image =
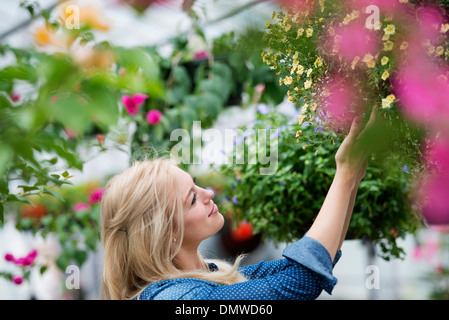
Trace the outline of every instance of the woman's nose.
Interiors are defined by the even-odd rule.
[[[214,191],[208,188],[207,189],[203,189],[205,193],[205,200],[208,200],[205,202],[208,202],[213,198],[215,194]]]

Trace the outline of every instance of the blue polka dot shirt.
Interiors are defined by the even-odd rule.
[[[238,270],[249,280],[238,284],[225,285],[200,279],[190,278],[179,278],[165,280],[148,285],[145,289],[137,298],[143,300],[285,300],[316,299],[324,289],[330,295],[337,281],[332,272],[334,266],[342,254],[338,251],[333,262],[330,255],[323,245],[312,238],[306,236],[285,248],[283,252],[283,259],[272,261],[263,261],[257,264],[242,267]],[[218,267],[210,263],[209,268],[213,271]]]

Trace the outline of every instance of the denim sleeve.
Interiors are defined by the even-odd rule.
[[[305,236],[298,241],[287,247],[283,252],[283,256],[290,260],[300,264],[313,272],[314,274],[318,276],[318,280],[323,288],[327,293],[331,294],[333,288],[337,282],[337,279],[333,276],[332,271],[333,268],[338,261],[341,255],[341,251],[339,250],[336,255],[334,261],[332,261],[330,254],[324,246],[315,239]]]

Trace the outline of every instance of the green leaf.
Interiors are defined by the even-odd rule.
[[[43,193],[51,195],[63,201],[65,201],[61,195],[61,194],[58,193],[52,190],[46,189],[45,190],[44,188]]]
[[[4,222],[4,207],[2,203],[0,203],[0,226],[2,226]]]
[[[0,178],[5,173],[9,165],[10,165],[14,155],[14,152],[12,148],[8,145],[4,144],[0,144]]]

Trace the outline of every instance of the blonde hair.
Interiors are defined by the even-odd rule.
[[[104,263],[101,288],[101,297],[107,299],[132,299],[142,292],[147,285],[166,279],[184,277],[192,277],[224,284],[231,284],[247,280],[237,270],[241,257],[237,258],[233,266],[223,261],[213,261],[219,267],[219,271],[211,272],[198,270],[190,271],[179,269],[176,265],[175,256],[180,249],[182,241],[173,241],[173,239],[183,239],[183,207],[181,197],[177,185],[175,168],[176,164],[168,158],[160,158],[152,160],[137,161],[128,169],[110,179],[105,188],[101,203],[101,237],[104,248]],[[203,265],[207,263],[205,259],[201,257]]]

